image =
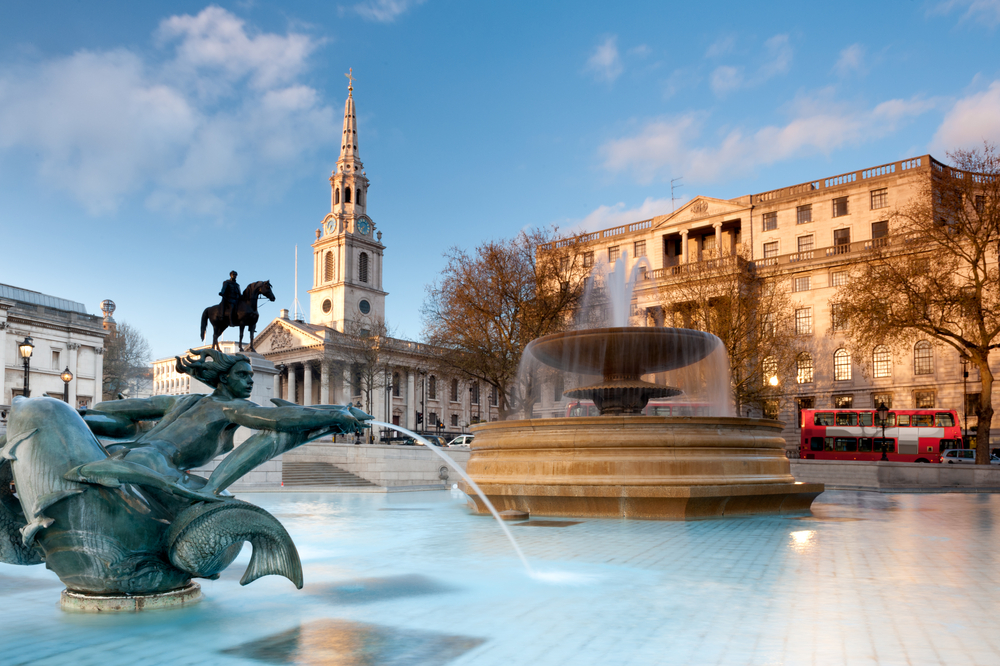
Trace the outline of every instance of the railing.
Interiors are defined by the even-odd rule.
[[[857,182],[857,181],[890,176],[899,171],[904,171],[919,167],[924,164],[924,157],[917,157],[822,179],[778,189],[751,196],[751,202],[755,204],[792,196],[815,190],[830,188]],[[944,166],[932,160],[939,171]]]
[[[650,228],[653,222],[653,218],[604,230],[558,240],[538,246],[540,250],[549,250],[567,247],[577,244],[585,243],[600,239],[610,238],[635,232]]]

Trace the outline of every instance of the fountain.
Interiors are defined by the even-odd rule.
[[[643,380],[642,376],[688,368],[721,351],[721,342],[712,334],[681,328],[625,326],[634,278],[624,280],[627,257],[621,258],[603,281],[606,286],[619,285],[612,293],[611,315],[615,326],[576,329],[539,338],[528,345],[524,356],[551,369],[582,375],[601,375],[601,382],[564,391],[566,397],[593,400],[601,416],[534,418],[477,424],[471,427],[476,436],[466,471],[498,509],[528,512],[532,515],[621,517],[684,520],[740,515],[808,511],[813,500],[825,489],[822,484],[796,482],[790,472],[779,421],[734,417],[724,408],[720,415],[676,417],[640,415],[650,399],[682,395],[683,389]],[[486,505],[463,483],[475,513],[487,513]]]

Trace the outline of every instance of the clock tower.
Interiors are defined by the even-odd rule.
[[[358,153],[357,125],[353,95],[353,70],[348,75],[348,95],[345,105],[341,151],[336,167],[329,180],[331,184],[331,211],[323,219],[314,244],[314,284],[310,291],[310,323],[322,325],[344,332],[354,323],[364,327],[366,320],[384,319],[385,293],[382,289],[382,267],[384,247],[380,241],[382,235],[366,212],[369,183]]]

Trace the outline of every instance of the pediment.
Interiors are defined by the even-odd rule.
[[[698,196],[686,203],[671,214],[655,217],[653,223],[653,228],[660,228],[700,219],[719,216],[724,217],[746,211],[746,206],[731,201],[702,196]]]
[[[264,355],[297,348],[317,346],[323,344],[323,337],[296,323],[280,319],[275,319],[255,338],[255,346],[257,352]]]

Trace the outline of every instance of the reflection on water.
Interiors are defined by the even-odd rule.
[[[295,664],[309,666],[432,666],[446,663],[485,642],[482,638],[406,630],[392,627],[334,619],[323,619],[307,623],[286,631],[224,650],[224,654],[253,659],[274,664]]]
[[[814,544],[815,532],[811,530],[795,531],[790,534],[792,549],[799,553],[805,554],[811,550]]]
[[[337,604],[363,604],[383,601],[396,598],[453,592],[457,589],[425,576],[412,574],[389,577],[360,579],[338,582],[327,585],[307,586],[306,591],[311,593],[320,595]]]

